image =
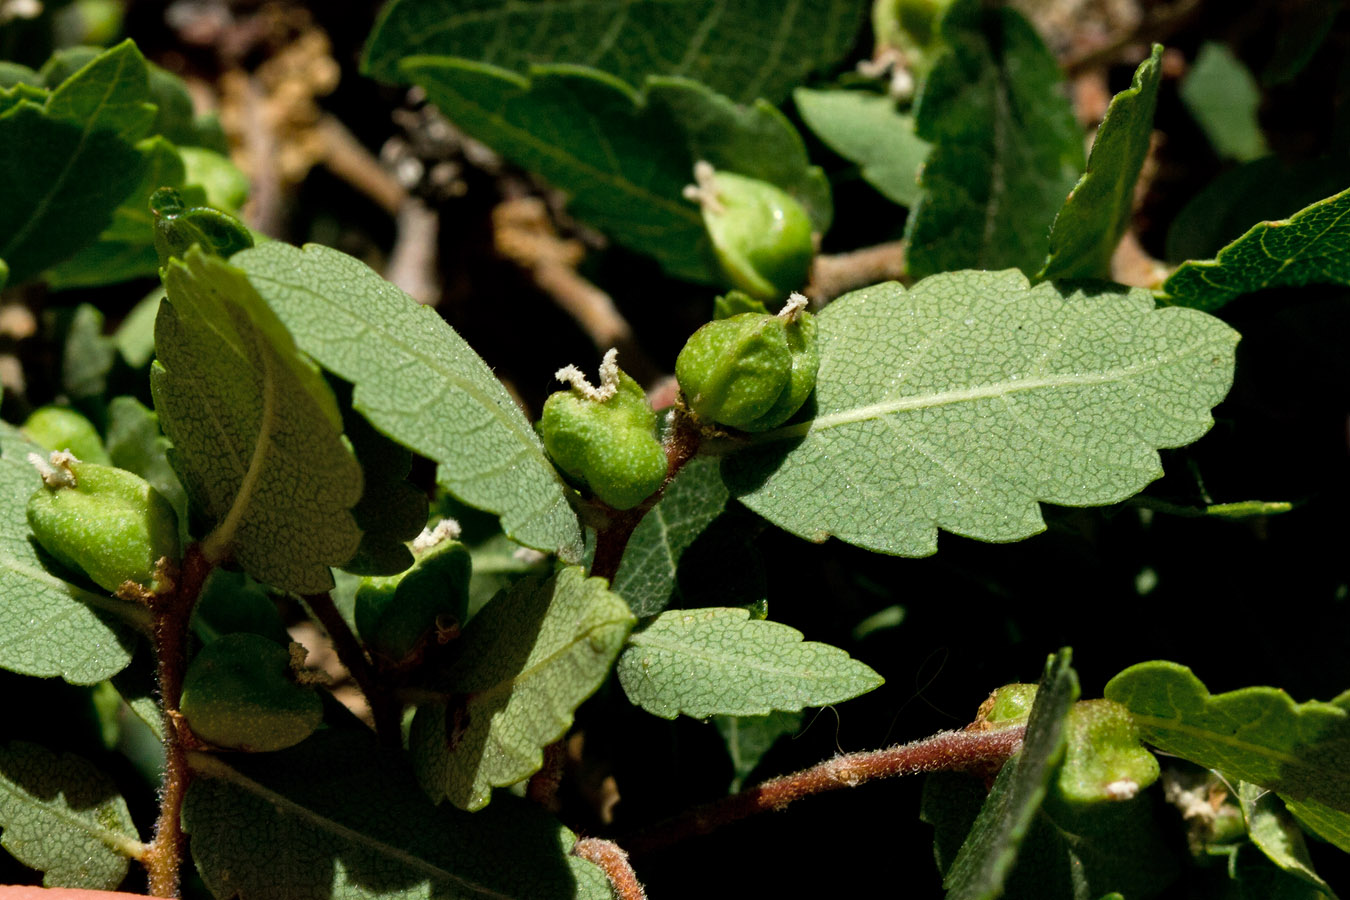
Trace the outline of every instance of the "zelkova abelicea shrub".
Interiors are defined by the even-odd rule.
[[[1089,667],[1176,648],[1203,661],[1215,684],[1279,656],[1266,607],[1241,592],[1276,546],[1302,555],[1278,574],[1331,603],[1340,572],[1286,539],[1344,499],[1310,475],[1284,502],[1281,467],[1234,464],[1258,434],[1265,452],[1303,408],[1340,409],[1340,396],[1283,401],[1332,380],[1282,356],[1273,394],[1263,381],[1287,340],[1344,342],[1320,315],[1350,281],[1350,191],[1316,200],[1334,167],[1266,159],[1257,106],[1215,100],[1215,84],[1306,84],[1299,61],[1277,49],[1259,83],[1192,22],[1177,46],[1203,46],[1188,73],[1165,82],[1162,50],[1113,40],[1135,73],[1100,118],[1070,104],[1064,73],[1117,83],[1098,56],[1056,58],[1021,12],[977,1],[895,2],[859,3],[626,4],[393,0],[366,39],[360,72],[416,93],[336,92],[320,116],[309,92],[359,48],[324,44],[316,24],[273,19],[220,83],[221,120],[196,114],[187,85],[126,40],[108,49],[54,46],[103,4],[72,3],[20,21],[0,2],[0,87],[0,279],[5,423],[0,423],[0,654],[20,740],[0,747],[0,822],[6,850],[52,886],[142,889],[162,896],[383,898],[408,896],[631,899],[707,893],[851,896],[877,890],[865,843],[885,831],[884,881],[902,895],[974,898],[1334,897],[1324,877],[1350,848],[1350,782],[1342,764],[1350,707],[1258,686],[1214,693],[1185,665],[1151,660],[1109,676]],[[377,258],[397,231],[401,273],[419,236],[442,254],[417,280],[445,306],[421,304],[353,254],[264,236],[284,219]],[[1174,198],[1134,210],[1141,171],[1174,186],[1201,131],[1233,165],[1163,232]],[[711,832],[738,819],[900,773],[927,777],[917,811],[857,789],[840,807],[792,808],[793,828]],[[302,157],[377,198],[354,215],[339,190],[289,191],[280,175]],[[361,96],[360,135],[403,129],[384,149],[403,180],[383,178],[337,126]],[[1343,629],[1309,622],[1301,658],[1340,659]],[[228,155],[242,150],[259,178],[260,220],[240,211],[248,180]],[[497,326],[488,363],[446,320]],[[1236,332],[1229,322],[1251,322],[1251,370],[1234,390]],[[1072,638],[1105,696],[1085,700],[1067,647]],[[154,36],[158,58],[199,71],[201,47],[183,53]],[[575,335],[533,306],[550,298],[570,313]],[[1166,246],[1177,264],[1121,261]],[[1268,223],[1269,194],[1302,198]],[[440,218],[442,247],[427,237],[427,206]],[[1312,153],[1328,128],[1287,141]],[[366,220],[399,206],[397,228]]]

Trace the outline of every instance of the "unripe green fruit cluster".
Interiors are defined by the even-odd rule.
[[[754,433],[774,428],[791,418],[814,390],[819,363],[815,321],[809,313],[799,311],[786,316],[755,313],[744,313],[707,323],[694,333],[676,359],[675,373],[687,405],[699,418]]]
[[[37,542],[60,563],[85,574],[103,589],[116,593],[127,581],[152,590],[159,587],[155,579],[159,559],[179,560],[178,518],[166,500],[144,480],[130,471],[78,460],[67,454],[56,453],[44,481],[27,502],[27,520]]]
[[[224,636],[204,646],[193,659],[184,678],[180,711],[196,737],[221,748],[254,752],[271,752],[292,746],[310,736],[323,719],[322,701],[314,691],[292,681],[291,654],[277,643],[259,635],[241,632]]]
[[[428,638],[438,629],[462,625],[467,617],[468,594],[472,563],[468,549],[458,541],[447,538],[424,548],[414,545],[415,564],[406,571],[393,576],[365,577],[357,588],[354,613],[357,629],[371,653],[396,665],[414,660]]]
[[[603,400],[579,388],[553,393],[545,403],[537,429],[548,453],[561,470],[587,488],[600,500],[615,509],[624,510],[634,507],[660,488],[667,474],[667,458],[657,435],[657,418],[642,389],[631,377],[619,370],[612,394]]]
[[[761,180],[723,171],[713,172],[705,163],[696,168],[697,189],[689,195],[700,198],[704,223],[718,261],[730,284],[757,298],[776,301],[807,282],[814,254],[811,220],[801,203],[777,186]]]
[[[1139,727],[1127,708],[1110,700],[1098,699],[1073,703],[1065,720],[1065,754],[1048,794],[1048,799],[1068,814],[1082,812],[1101,804],[1131,799],[1159,778],[1159,765],[1155,756],[1142,745]],[[993,692],[979,710],[976,721],[983,730],[1026,724],[1039,688],[1033,684],[1009,684]]]

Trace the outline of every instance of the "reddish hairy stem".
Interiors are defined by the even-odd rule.
[[[358,640],[335,606],[328,592],[304,595],[305,603],[328,633],[339,659],[351,674],[370,706],[377,736],[382,744],[393,747],[402,745],[400,709],[392,694],[382,688]]]
[[[620,847],[611,841],[597,838],[584,838],[577,841],[571,854],[596,864],[604,871],[611,884],[616,900],[646,900],[646,894],[628,860],[628,854]]]
[[[557,811],[557,793],[562,779],[566,753],[563,738],[544,747],[542,768],[528,780],[526,792],[527,799],[553,812]]]
[[[638,855],[667,846],[761,812],[781,810],[798,799],[843,788],[853,787],[876,779],[915,774],[958,771],[985,774],[995,771],[1021,747],[1026,726],[1014,726],[996,730],[943,732],[909,744],[839,756],[802,771],[775,778],[736,794],[691,810],[644,831],[628,842],[631,852]]]
[[[186,728],[178,712],[187,660],[187,638],[192,609],[213,566],[202,554],[198,543],[187,547],[176,582],[170,590],[148,599],[154,621],[152,637],[156,659],[157,677],[163,711],[164,745],[166,758],[159,813],[154,839],[147,849],[143,861],[148,873],[150,895],[161,897],[178,897],[185,842],[181,827],[181,808],[191,777],[186,755]]]
[[[616,511],[604,507],[607,520],[605,527],[598,529],[596,550],[590,574],[608,579],[612,582],[618,570],[625,549],[632,534],[645,515],[659,500],[670,483],[678,473],[697,454],[702,435],[685,410],[677,405],[672,413],[673,419],[665,437],[664,446],[667,455],[668,467],[666,478],[660,489],[642,503],[630,510]]]

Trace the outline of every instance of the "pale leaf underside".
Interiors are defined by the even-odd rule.
[[[728,486],[746,505],[781,527],[816,542],[831,536],[880,552],[917,557],[935,552],[938,528],[978,539],[1001,542],[1023,539],[1045,528],[1037,501],[1076,506],[1107,504],[1125,499],[1162,474],[1156,448],[1179,446],[1199,438],[1212,424],[1209,409],[1224,397],[1231,383],[1236,333],[1216,319],[1186,309],[1155,310],[1150,295],[1138,290],[1062,291],[1047,283],[1030,289],[1020,272],[951,272],[924,280],[907,291],[895,283],[875,286],[838,299],[819,315],[821,362],[814,407],[802,422],[756,436],[722,463]]]

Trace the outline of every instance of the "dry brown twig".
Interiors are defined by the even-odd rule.
[[[630,325],[617,308],[610,296],[575,270],[586,254],[580,241],[563,238],[557,233],[545,201],[534,195],[503,200],[492,212],[495,247],[498,253],[528,271],[537,286],[551,297],[585,332],[598,350],[618,349],[625,371],[640,383],[648,384],[661,374],[636,341]]]

